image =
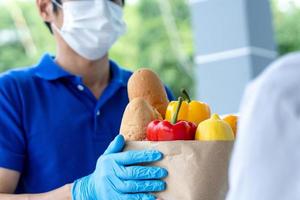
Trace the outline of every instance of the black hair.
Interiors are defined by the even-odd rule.
[[[51,33],[53,33],[53,31],[50,23],[49,22],[45,22],[45,24]],[[58,8],[58,6],[54,3],[52,1],[53,7],[54,12],[57,12]],[[57,3],[61,4],[61,0],[56,0]],[[122,0],[122,4],[125,5],[125,0]]]

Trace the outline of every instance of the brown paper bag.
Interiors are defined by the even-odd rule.
[[[167,190],[156,194],[156,196],[163,200],[224,200],[228,189],[228,168],[233,142],[224,142],[214,141],[210,142],[194,141],[183,141],[161,142],[150,142],[144,141],[142,142],[127,142],[125,150],[131,150],[154,149],[158,150],[164,153],[164,158],[163,160],[153,164],[168,169],[169,174],[165,181],[167,182]]]

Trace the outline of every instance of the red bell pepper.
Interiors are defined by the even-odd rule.
[[[178,106],[176,110],[175,114],[170,122],[166,120],[157,120],[153,121],[148,125],[147,130],[147,139],[150,141],[164,141],[185,140],[194,140],[197,127],[194,123],[186,121],[177,121],[178,116],[183,100],[184,99],[180,97],[178,100],[179,102]]]

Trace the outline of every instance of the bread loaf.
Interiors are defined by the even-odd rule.
[[[131,77],[128,82],[128,92],[129,100],[131,101],[136,98],[142,98],[144,99],[159,112],[162,117],[164,117],[169,102],[165,88],[162,82],[158,76],[152,71],[148,69],[140,69],[135,72]]]
[[[120,130],[120,133],[124,136],[127,141],[141,141],[146,139],[146,132],[148,124],[152,121],[156,119],[162,119],[161,115],[145,100],[142,98],[135,98],[128,104],[123,115],[122,122]]]

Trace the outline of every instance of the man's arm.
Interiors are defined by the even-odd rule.
[[[66,185],[60,188],[46,193],[40,194],[27,194],[17,195],[12,193],[14,193],[20,177],[20,173],[16,171],[2,168],[0,168],[0,200],[54,200],[52,199],[59,200],[70,200],[72,199],[71,194],[71,184]]]
[[[78,179],[72,184],[66,185],[53,191],[41,194],[29,194],[17,195],[11,194],[14,192],[20,176],[19,172],[4,169],[0,167],[0,200],[72,200],[70,199],[79,200],[99,199],[106,200],[128,199],[133,200],[156,200],[155,196],[150,193],[155,192],[159,192],[166,189],[166,183],[160,179],[164,178],[169,174],[164,168],[152,166],[137,166],[142,163],[152,163],[160,160],[164,157],[161,152],[154,150],[146,150],[121,152],[125,146],[125,138],[119,134],[109,146],[103,155],[98,159],[95,171],[91,174],[85,177]]]
[[[3,168],[0,168],[0,193],[14,193],[15,190],[20,177],[20,173],[16,171]]]

